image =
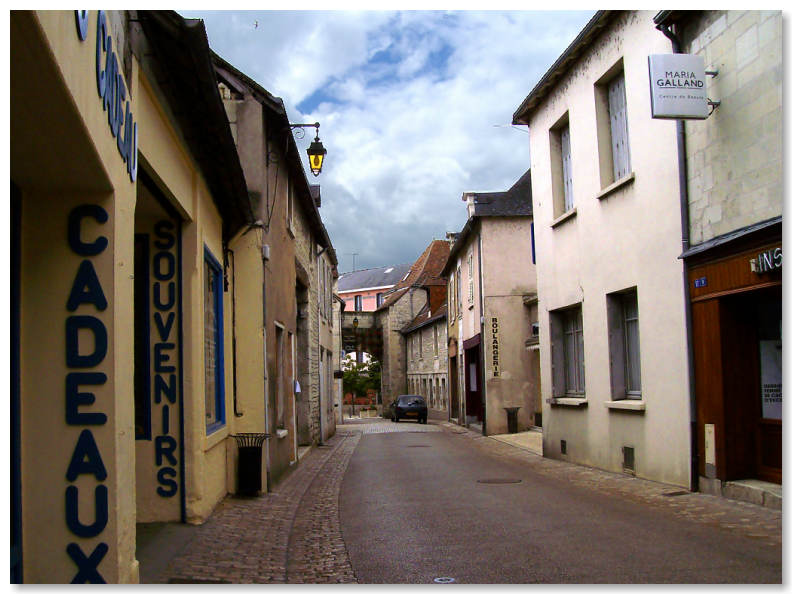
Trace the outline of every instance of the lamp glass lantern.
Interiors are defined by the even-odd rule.
[[[318,176],[321,172],[325,156],[327,152],[323,146],[317,133],[316,137],[307,150],[311,172],[314,176]]]

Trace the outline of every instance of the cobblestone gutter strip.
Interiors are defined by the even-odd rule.
[[[298,507],[289,539],[286,569],[286,582],[308,584],[357,583],[342,536],[340,525],[339,498],[341,483],[350,459],[361,437],[361,433],[350,433],[341,443],[313,479]]]
[[[338,434],[326,442],[331,448],[316,448],[300,462],[298,467],[287,476],[268,494],[253,498],[227,497],[218,507],[207,522],[197,529],[197,534],[180,555],[171,561],[157,583],[286,583],[286,578],[289,541],[301,501],[312,482],[330,459],[334,462],[331,468],[336,472],[335,461],[342,446],[352,447],[346,462],[360,438]],[[346,463],[338,474],[339,487]]]
[[[495,440],[486,438],[451,423],[442,423],[443,429],[459,438],[468,438],[475,447],[492,454],[522,461],[531,472],[554,478],[562,482],[582,488],[595,490],[622,499],[646,503],[697,523],[701,523],[753,538],[765,545],[780,546],[782,542],[782,512],[748,503],[695,492],[685,492],[681,496],[679,487],[601,470],[539,456],[529,451]]]

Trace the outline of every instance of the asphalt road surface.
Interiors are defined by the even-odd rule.
[[[781,545],[729,531],[718,525],[691,521],[655,506],[618,498],[531,471],[526,464],[473,447],[472,440],[445,431],[409,432],[406,424],[397,432],[364,434],[350,461],[340,491],[341,528],[355,575],[360,583],[433,583],[436,578],[451,578],[457,583],[781,583]]]

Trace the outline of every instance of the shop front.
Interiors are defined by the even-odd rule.
[[[706,481],[730,481],[752,478],[781,484],[782,474],[782,266],[781,224],[779,220],[704,251],[689,253],[688,264],[694,352],[699,474]]]

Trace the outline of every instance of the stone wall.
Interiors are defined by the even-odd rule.
[[[411,288],[387,310],[379,314],[383,332],[383,347],[384,359],[382,367],[382,391],[383,407],[387,407],[396,395],[406,393],[406,358],[404,338],[400,331],[412,321],[427,301],[427,293],[423,289]]]
[[[691,245],[698,244],[731,231],[781,215],[783,199],[782,108],[782,15],[780,11],[706,11],[682,30],[684,50],[704,57],[706,70],[719,70],[717,77],[707,77],[708,97],[722,103],[706,121],[686,121]]]
[[[431,324],[415,330],[405,336],[407,367],[406,376],[408,393],[421,395],[425,398],[431,411],[442,413],[448,411],[449,392],[447,372],[448,366],[448,346],[446,332],[446,318],[442,317],[436,320]],[[437,351],[435,351],[435,330],[437,334]]]

